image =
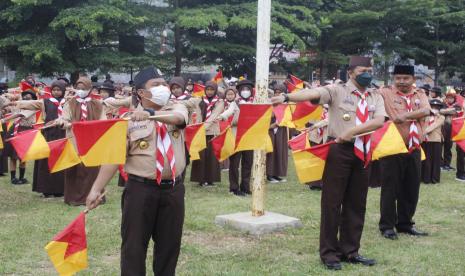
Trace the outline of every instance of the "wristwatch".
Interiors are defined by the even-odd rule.
[[[154,116],[155,115],[155,111],[152,109],[145,109],[143,110],[147,112],[151,115],[149,116]]]
[[[289,96],[286,94],[282,94],[283,98],[284,96],[284,101],[282,102],[286,103],[289,102]]]

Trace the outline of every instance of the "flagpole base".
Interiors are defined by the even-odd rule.
[[[286,229],[295,228],[301,228],[302,224],[300,220],[296,218],[268,211],[261,216],[253,216],[251,212],[245,212],[216,216],[215,220],[215,224],[222,227],[229,227],[251,235],[261,235],[276,232],[280,232]]]

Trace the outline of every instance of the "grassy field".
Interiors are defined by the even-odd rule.
[[[443,173],[443,182],[438,185],[422,185],[416,220],[419,229],[428,231],[431,235],[424,238],[413,238],[402,234],[397,242],[381,238],[377,228],[379,216],[379,189],[370,189],[369,193],[365,228],[362,240],[361,254],[377,259],[378,265],[371,267],[356,265],[344,265],[342,272],[329,272],[319,263],[318,248],[320,205],[320,193],[311,191],[306,187],[296,183],[292,166],[288,183],[268,185],[266,205],[268,210],[300,218],[304,227],[259,237],[255,237],[218,227],[214,223],[215,215],[250,210],[251,197],[242,198],[233,196],[228,193],[227,173],[223,173],[223,182],[214,188],[202,188],[186,182],[186,215],[183,240],[177,271],[178,275],[327,275],[335,273],[339,275],[465,275],[465,184],[454,181],[455,175],[451,172]],[[45,199],[31,192],[31,185],[15,186],[9,184],[9,177],[1,177],[0,185],[0,275],[55,275],[55,271],[43,248],[52,237],[66,226],[83,208],[65,206],[61,199]],[[113,181],[109,188],[106,204],[87,215],[89,268],[79,275],[119,275],[120,221],[120,198],[122,190]],[[148,275],[151,275],[152,250],[147,259]],[[28,169],[29,177],[32,170],[31,165]]]

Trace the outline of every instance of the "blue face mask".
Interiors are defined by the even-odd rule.
[[[366,72],[363,73],[356,76],[355,80],[360,86],[364,87],[368,87],[371,83],[373,78],[371,74]]]

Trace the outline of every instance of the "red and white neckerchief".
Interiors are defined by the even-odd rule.
[[[408,141],[408,149],[409,153],[420,147],[420,142],[418,129],[416,120],[413,120],[410,125]],[[412,98],[414,95],[414,93],[408,94],[410,95],[405,95],[399,92],[397,92],[398,95],[405,100],[407,108],[407,112],[413,112],[413,107]]]
[[[176,171],[174,151],[167,129],[166,125],[159,122],[155,122],[155,124],[157,135],[157,139],[156,162],[156,181],[158,185],[160,185],[165,162],[165,158],[167,158],[171,169],[172,176],[173,182],[175,181]]]
[[[53,103],[58,109],[58,116],[61,117],[63,113],[63,107],[65,103],[65,99],[63,98],[60,102],[55,98],[49,98],[49,101]]]
[[[205,121],[208,120],[212,113],[213,109],[213,108],[218,100],[220,99],[218,98],[220,97],[216,96],[210,101],[209,102],[208,98],[204,97],[203,98],[204,103],[207,105],[206,110],[206,114]]]
[[[363,93],[355,89],[352,93],[356,95],[359,99],[357,107],[356,116],[356,126],[360,125],[369,121],[369,113],[368,104],[366,99],[370,93],[366,92]],[[366,155],[370,150],[370,145],[371,135],[366,135],[364,136],[356,137],[354,145],[354,152],[357,157],[364,162],[367,162]]]
[[[88,112],[87,107],[88,102],[89,102],[93,99],[90,97],[88,97],[84,99],[77,97],[76,98],[77,102],[80,103],[81,110],[81,114],[80,119],[82,121],[86,121],[88,116]]]
[[[178,97],[173,94],[171,94],[171,99],[176,100],[184,100],[190,95],[186,92],[185,91],[182,95],[178,96]]]
[[[328,111],[325,109],[324,109],[321,115],[320,120],[322,121],[326,119],[327,119],[328,115]],[[321,127],[317,129],[317,133],[318,137],[322,137],[324,133],[324,128],[326,127]]]
[[[16,136],[18,134],[19,130],[20,122],[22,118],[21,117],[16,119],[15,119],[13,123],[14,130],[13,131],[13,136]]]

